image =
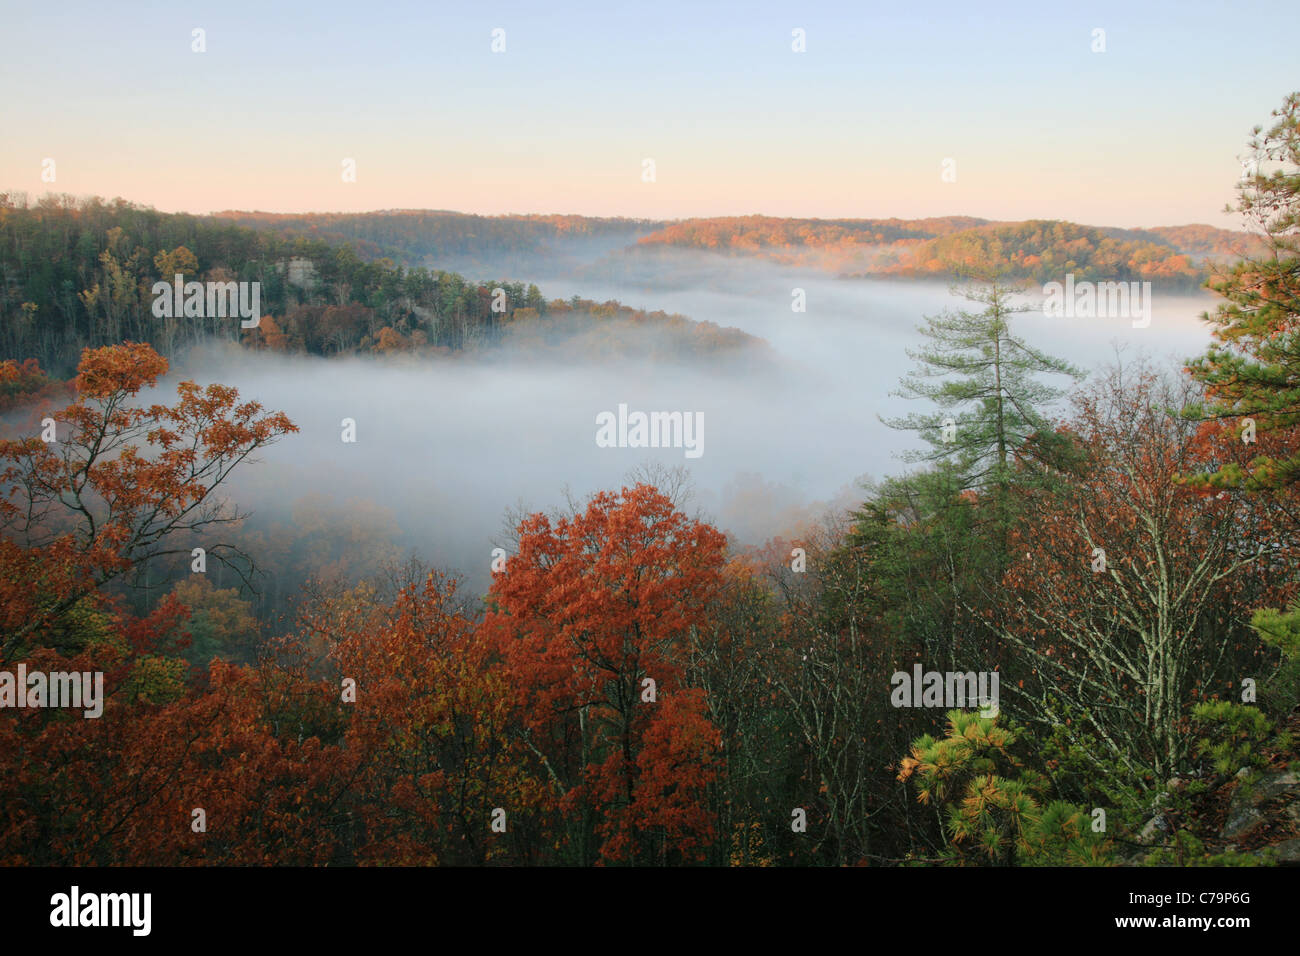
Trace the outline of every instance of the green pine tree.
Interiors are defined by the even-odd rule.
[[[1300,424],[1300,288],[1300,91],[1287,96],[1282,107],[1274,111],[1275,124],[1261,139],[1258,125],[1250,142],[1252,160],[1238,186],[1237,208],[1262,237],[1264,253],[1244,258],[1208,285],[1227,300],[1213,313],[1201,317],[1215,325],[1213,345],[1188,366],[1193,376],[1208,387],[1209,401],[1206,408],[1188,410],[1209,418],[1253,419],[1259,436],[1272,435],[1278,439],[1271,454],[1260,454],[1247,470],[1233,464],[1202,480],[1221,486],[1241,486],[1251,490],[1282,487],[1300,481],[1300,451],[1295,440]]]
[[[1011,316],[1029,309],[1012,303],[1013,290],[994,275],[960,292],[966,299],[984,305],[983,311],[949,311],[930,317],[917,329],[930,340],[924,347],[907,352],[921,367],[904,378],[897,396],[928,399],[940,408],[936,413],[915,413],[882,422],[894,428],[917,431],[932,448],[907,454],[910,461],[947,460],[957,465],[968,488],[1004,488],[1010,483],[1012,456],[1030,435],[1046,430],[1047,423],[1040,410],[1065,394],[1035,378],[1041,374],[1061,374],[1077,380],[1086,374],[1065,361],[1040,352],[1012,332]]]

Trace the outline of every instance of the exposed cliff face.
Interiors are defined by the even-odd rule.
[[[309,292],[313,291],[319,283],[318,275],[313,262],[309,259],[301,257],[294,257],[277,264],[277,271],[286,275],[286,280],[289,284]]]
[[[1278,772],[1240,773],[1231,789],[1224,822],[1218,838],[1227,842],[1227,849],[1237,848],[1261,855],[1271,848],[1281,863],[1300,865],[1300,763],[1294,768]]]

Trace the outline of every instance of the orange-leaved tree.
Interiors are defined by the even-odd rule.
[[[368,584],[316,602],[303,614],[302,635],[323,648],[334,669],[339,714],[344,724],[342,747],[355,767],[351,792],[344,804],[348,821],[345,842],[355,862],[392,865],[468,865],[492,862],[530,862],[530,847],[537,846],[534,811],[542,802],[542,786],[530,773],[521,741],[509,731],[513,710],[504,675],[488,661],[488,650],[456,598],[457,580],[435,572],[401,588],[391,602],[380,599]]]
[[[103,675],[97,702],[82,709],[38,706],[6,710],[0,723],[0,858],[10,862],[69,863],[178,862],[185,859],[257,862],[285,847],[286,859],[320,860],[319,848],[304,843],[311,789],[325,785],[319,745],[311,741],[276,741],[260,715],[260,700],[246,674],[216,667],[206,685],[190,686],[185,662],[172,652],[185,610],[169,596],[144,618],[136,618],[105,587],[180,546],[175,539],[235,518],[213,493],[252,452],[296,428],[282,413],[265,413],[256,402],[240,402],[235,388],[181,382],[175,405],[146,405],[137,397],[167,371],[167,362],[146,345],[128,344],[84,351],[75,381],[76,399],[63,410],[46,414],[39,435],[0,441],[0,667],[25,664],[28,671]],[[200,808],[222,824],[219,837],[200,843],[191,814]]]
[[[573,862],[665,862],[700,858],[713,835],[706,790],[716,774],[717,731],[707,718],[703,690],[686,686],[684,665],[692,630],[700,626],[722,583],[726,539],[719,531],[678,511],[669,498],[651,485],[595,494],[583,512],[554,519],[535,513],[520,523],[518,549],[493,581],[484,627],[502,659],[526,745],[548,779],[557,809],[572,816],[566,849]]]
[[[239,464],[260,448],[297,429],[282,412],[266,413],[258,402],[241,402],[235,388],[218,384],[201,387],[187,380],[177,384],[177,403],[146,405],[135,398],[167,372],[168,362],[146,344],[129,343],[84,351],[75,380],[77,400],[45,418],[43,434],[0,440],[0,565],[6,573],[0,577],[0,664],[13,659],[21,647],[39,644],[66,614],[104,586],[164,554],[190,550],[177,538],[239,518],[214,492]],[[208,542],[207,555],[221,559],[224,549]]]

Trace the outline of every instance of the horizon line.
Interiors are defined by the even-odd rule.
[[[1203,221],[1136,226],[1101,225],[1057,217],[1031,217],[1023,219],[993,219],[961,213],[913,217],[894,215],[865,217],[781,216],[757,212],[671,218],[656,218],[626,215],[602,216],[573,212],[527,213],[523,212],[485,213],[433,207],[391,207],[354,211],[324,209],[284,212],[267,209],[242,209],[230,208],[200,212],[189,210],[170,211],[120,196],[108,197],[104,195],[46,192],[37,196],[25,189],[2,189],[0,195],[11,196],[20,194],[34,200],[69,198],[75,201],[99,200],[108,203],[120,201],[139,208],[168,215],[184,215],[219,218],[235,215],[260,215],[285,217],[395,215],[420,213],[490,219],[570,218],[604,222],[650,223],[667,225],[689,222],[700,222],[730,219],[761,219],[779,221],[864,223],[893,221],[904,222],[924,222],[949,219],[971,219],[982,225],[1011,225],[1032,222],[1059,222],[1099,229],[1107,228],[1140,231],[1145,229],[1201,226],[1227,232],[1251,233],[1244,229],[1230,229]]]

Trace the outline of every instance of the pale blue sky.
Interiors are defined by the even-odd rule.
[[[0,188],[120,196],[166,209],[202,212],[232,207],[290,211],[425,207],[486,213],[551,212],[662,217],[760,213],[830,217],[966,215],[1013,219],[1038,217],[1127,226],[1207,222],[1222,225],[1248,132],[1300,84],[1300,5],[1279,3],[893,4],[869,3],[411,3],[271,2],[43,4],[3,0]],[[191,52],[191,30],[206,30],[206,53]],[[356,159],[357,182],[342,182],[342,159]],[[1106,53],[1091,52],[1093,28],[1106,30]],[[807,53],[791,52],[794,28],[806,30]],[[506,52],[491,53],[492,29],[505,29]],[[955,159],[957,182],[940,181],[943,159]],[[40,181],[45,158],[55,159],[56,183]],[[646,158],[655,161],[656,183],[641,181]]]

